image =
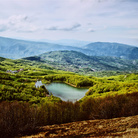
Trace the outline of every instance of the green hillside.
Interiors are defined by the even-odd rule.
[[[14,60],[2,58],[0,58],[0,137],[14,137],[32,134],[34,132],[36,132],[36,128],[38,128],[41,126],[57,124],[79,121],[83,120],[96,119],[104,119],[115,118],[125,116],[130,116],[137,115],[138,99],[138,74],[134,73],[116,76],[105,77],[97,78],[98,77],[80,75],[73,73],[55,69],[44,63],[44,61],[38,62],[40,59],[36,57],[37,61],[31,61],[22,59],[18,60]],[[45,87],[35,88],[35,81],[40,80],[45,84],[53,82],[58,82],[67,83],[72,86],[80,88],[85,87],[89,89],[85,96],[81,99],[75,103],[69,102],[65,102],[49,93]],[[88,57],[82,55],[85,59]],[[18,72],[11,72],[16,71]]]
[[[34,88],[35,82],[39,79],[40,79],[45,83],[49,83],[55,81],[61,81],[72,85],[76,87],[85,87],[89,88],[89,90],[86,95],[86,97],[92,95],[92,97],[102,96],[110,94],[111,95],[118,94],[118,93],[122,94],[130,92],[137,92],[137,85],[138,75],[136,74],[130,74],[123,73],[126,75],[113,76],[101,78],[92,77],[92,73],[90,76],[83,76],[75,74],[75,73],[63,71],[61,70],[57,70],[42,62],[32,61],[22,59],[18,60],[14,60],[2,58],[0,58],[0,64],[1,82],[0,84],[1,94],[4,94],[9,93],[9,96],[14,93],[17,93],[18,97],[22,92],[26,94],[24,95],[30,94],[31,91],[38,91],[40,90]],[[81,54],[77,52],[71,51],[58,51],[58,55],[57,54],[54,56],[59,56],[61,57],[65,56],[65,55],[70,55],[75,58],[76,54],[77,53],[79,54],[78,59],[81,58],[85,61],[88,60],[87,56],[83,54],[81,56]],[[9,100],[19,100],[17,97],[17,99],[12,95]],[[75,65],[76,64],[74,60],[70,60],[72,61],[68,61],[69,65],[73,61]],[[64,57],[64,60],[60,60],[65,62],[68,62],[67,61],[66,57]],[[55,57],[55,59],[60,59],[59,57]],[[37,102],[41,102],[40,98]],[[24,100],[27,101],[31,101],[28,99]],[[50,53],[54,54],[54,51]],[[2,97],[1,100],[5,100]],[[11,72],[13,71],[18,71],[16,72]],[[117,73],[114,74],[117,75]],[[23,100],[22,97],[21,100]],[[99,73],[98,71],[97,74]],[[110,71],[109,74],[111,73]]]
[[[108,70],[117,71],[131,71],[138,70],[138,60],[129,60],[118,58],[109,57],[105,57],[89,56],[79,52],[73,51],[51,51],[53,52],[49,52],[39,55],[39,56],[23,58],[32,61],[37,61],[41,63],[45,63],[57,69],[61,69],[62,70],[76,72],[74,73],[90,74],[97,71],[110,71]]]

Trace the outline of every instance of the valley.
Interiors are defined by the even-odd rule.
[[[61,131],[62,131],[61,124],[65,124],[63,129],[68,129],[68,125],[64,123],[70,123],[72,131],[74,123],[76,127],[75,133],[71,131],[69,135],[65,131],[63,136],[94,136],[105,135],[102,133],[106,132],[108,136],[112,136],[115,129],[118,137],[121,129],[123,134],[130,134],[124,131],[126,128],[130,128],[130,126],[120,126],[122,122],[118,122],[114,127],[114,130],[107,128],[99,128],[95,127],[96,131],[98,128],[98,134],[94,130],[90,130],[89,122],[93,123],[98,119],[99,124],[104,118],[102,126],[108,122],[112,123],[115,117],[117,121],[120,121],[119,117],[127,117],[132,116],[130,121],[136,130],[138,125],[133,123],[133,117],[137,120],[138,110],[138,59],[136,54],[131,51],[134,56],[129,56],[119,57],[123,54],[110,56],[108,55],[108,50],[103,54],[97,56],[91,55],[87,52],[91,52],[92,48],[90,43],[91,50],[87,49],[87,47],[81,48],[64,47],[54,44],[49,44],[24,41],[20,40],[6,39],[1,38],[1,43],[0,45],[1,49],[0,54],[5,56],[0,57],[0,137],[20,137],[37,133],[38,132],[45,131],[44,135],[49,137],[54,135],[53,132],[59,133],[56,127],[58,124]],[[83,132],[77,126],[81,124],[82,128],[84,124],[83,122],[87,123],[87,130]],[[75,89],[83,89],[84,89],[78,98],[78,100],[75,100],[75,96],[79,96],[79,94],[75,94]],[[34,86],[36,83],[41,81],[43,85],[39,87]],[[56,83],[54,90],[47,87]],[[27,48],[29,49],[25,55],[24,51]],[[69,91],[64,85],[68,84]],[[49,125],[53,125],[52,129],[49,129]],[[119,123],[120,129],[116,129]],[[68,94],[66,99],[64,93]],[[130,47],[126,46],[127,51]],[[11,58],[3,58],[7,56]],[[35,50],[35,53],[30,51]],[[115,49],[118,51],[119,47]],[[112,47],[108,49],[111,51]],[[133,132],[135,136],[137,133]],[[12,46],[15,47],[11,50]],[[70,97],[73,101],[69,100]],[[57,47],[56,51],[54,47]],[[122,121],[125,118],[121,118]],[[113,119],[111,121],[107,119]]]
[[[0,0],[0,138],[90,138],[138,138],[138,0]]]

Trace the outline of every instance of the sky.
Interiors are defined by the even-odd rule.
[[[95,42],[99,41],[104,42],[116,42],[134,45],[138,47],[138,0],[0,0],[0,36],[20,39],[29,40],[42,40],[46,39],[50,40],[71,39]]]

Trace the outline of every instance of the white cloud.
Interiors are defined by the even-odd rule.
[[[54,31],[58,30],[65,31],[71,31],[75,30],[80,27],[81,27],[81,24],[77,23],[75,24],[74,24],[70,26],[66,27],[68,26],[64,27],[54,26],[52,26],[44,29],[46,30],[50,30]]]
[[[0,31],[10,31],[25,32],[32,32],[37,30],[37,27],[30,22],[29,23],[28,16],[24,15],[14,15],[8,18],[9,19],[4,19],[0,20]]]
[[[88,32],[95,32],[95,30],[91,28],[90,29],[89,27]]]
[[[2,24],[0,26],[0,32],[3,32],[9,29],[8,28],[6,25]]]
[[[28,17],[25,15],[16,15],[9,17],[8,21],[11,25],[15,25],[19,23],[25,23],[26,22]]]
[[[118,40],[118,35],[120,38],[124,37],[128,38],[128,36],[134,37],[138,37],[137,35],[137,31],[132,31],[137,28],[138,20],[138,0],[38,0],[1,0],[0,3],[1,8],[0,9],[0,31],[2,36],[6,31],[8,36],[11,37],[15,35],[15,37],[20,35],[20,37],[25,36],[30,37],[37,38],[39,33],[39,37],[43,39],[47,37],[54,39],[64,39],[68,38],[79,39],[91,40],[92,38],[95,40],[103,41],[103,37],[107,41],[112,38]],[[30,32],[34,32],[31,35]],[[93,31],[95,33],[89,33]],[[29,34],[27,35],[28,31]]]

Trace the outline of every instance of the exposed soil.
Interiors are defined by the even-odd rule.
[[[82,137],[83,138],[87,137],[102,138],[113,138],[115,137],[120,138],[118,137],[125,138],[138,138],[138,114],[137,116],[125,117],[110,119],[93,120],[81,121],[63,124],[57,125],[50,125],[41,127],[42,130],[43,131],[36,135],[21,137],[24,138],[54,138],[58,137],[69,138],[75,137],[73,138],[78,138]]]

